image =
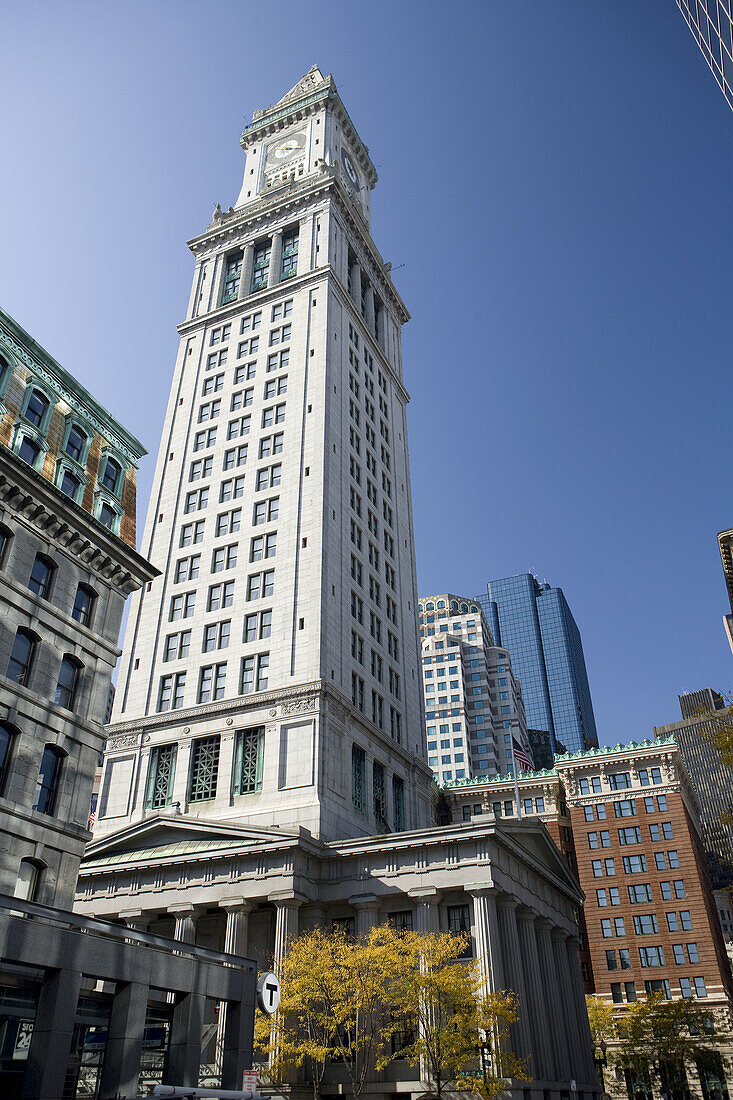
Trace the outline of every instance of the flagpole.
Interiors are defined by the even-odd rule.
[[[519,796],[517,769],[517,764],[514,753],[514,734],[512,728],[511,737],[511,752],[513,768],[514,783],[516,803],[517,813],[517,820],[521,820],[521,812]]]

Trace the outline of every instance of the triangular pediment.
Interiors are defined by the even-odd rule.
[[[199,856],[207,853],[211,855],[295,839],[300,835],[298,831],[236,824],[229,822],[201,822],[189,819],[171,818],[164,815],[156,815],[143,821],[93,842],[87,847],[82,863],[82,870],[93,866],[126,863],[138,860],[161,860]]]
[[[537,828],[534,819],[519,821],[507,821],[506,819],[502,822],[501,833],[509,834],[513,843],[524,850],[535,861],[540,863],[557,879],[563,882],[567,888],[577,894],[581,892],[580,884],[573,875],[546,829]]]
[[[314,65],[296,84],[291,90],[274,105],[275,109],[286,105],[294,101],[311,92],[326,80],[317,65]]]

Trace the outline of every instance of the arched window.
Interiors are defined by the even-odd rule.
[[[13,537],[12,531],[4,525],[0,525],[0,567],[4,564],[6,554]]]
[[[80,583],[78,586],[72,611],[72,618],[86,626],[90,625],[93,613],[94,606],[96,599],[96,593],[87,585]]]
[[[433,611],[434,609],[434,603],[430,602],[426,604],[426,611]]]
[[[27,685],[38,641],[37,636],[25,628],[18,628],[11,653],[6,674],[8,678],[21,685]]]
[[[474,606],[476,605],[471,605],[471,612],[474,613],[478,613],[478,607]]]
[[[40,390],[33,389],[30,395],[25,412],[25,419],[38,428],[41,428],[47,411],[49,407],[49,401]]]
[[[31,573],[28,584],[28,588],[37,595],[44,599],[48,599],[50,594],[53,578],[56,568],[55,564],[52,560],[41,554],[37,554]]]
[[[43,814],[52,815],[56,800],[61,775],[63,758],[65,754],[56,746],[46,745],[44,750],[39,771],[36,799],[34,808]]]
[[[445,601],[441,600],[437,602],[437,607],[439,610],[445,608]]]
[[[88,438],[87,434],[79,427],[75,424],[71,424],[64,449],[67,455],[77,462],[82,462]]]
[[[69,710],[73,709],[82,669],[81,663],[73,655],[65,654],[62,660],[54,700],[55,704],[63,707]]]
[[[458,608],[458,603],[455,601],[451,601],[450,604],[450,609],[453,610],[457,610]]]
[[[468,605],[462,602],[461,607],[461,612],[463,613],[467,613],[468,611]]]
[[[122,471],[120,464],[113,458],[108,456],[106,460],[104,471],[102,476],[101,483],[104,487],[112,493],[118,495],[118,488]]]
[[[99,515],[98,517],[101,523],[110,530],[114,530],[117,518],[117,513],[107,502],[103,502],[100,508]]]
[[[0,722],[0,795],[3,795],[8,774],[13,743],[18,731],[6,722]]]
[[[65,469],[59,486],[62,492],[71,498],[75,500],[81,484],[81,479],[69,470]]]
[[[31,859],[21,859],[18,874],[14,890],[14,897],[30,902],[36,901],[39,891],[43,867],[38,861]]]

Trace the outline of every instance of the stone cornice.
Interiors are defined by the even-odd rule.
[[[52,540],[83,563],[84,568],[97,573],[105,582],[118,588],[127,596],[160,574],[150,563],[44,477],[20,459],[5,444],[0,444],[0,502],[35,527],[43,538]]]
[[[580,765],[587,761],[590,764],[594,764],[598,757],[605,757],[607,762],[609,756],[624,754],[629,754],[635,758],[648,752],[667,749],[671,746],[677,746],[674,737],[648,739],[638,742],[619,743],[613,746],[602,746],[563,755],[555,756],[555,766]]]
[[[10,353],[30,371],[46,382],[58,396],[62,398],[74,412],[81,416],[100,434],[116,446],[125,456],[131,465],[137,466],[139,459],[148,453],[137,439],[104,409],[102,405],[8,314],[0,308],[0,346],[6,346]]]

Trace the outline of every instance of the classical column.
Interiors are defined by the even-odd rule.
[[[318,929],[324,930],[326,927],[326,914],[325,905],[318,903],[305,904],[300,911],[299,924],[301,932],[311,931]]]
[[[542,1001],[541,980],[533,983],[533,987],[526,1004],[532,1039],[536,1078],[543,1080],[551,1080],[554,1069],[549,1041],[547,1021]],[[525,975],[540,977],[540,966],[536,935],[534,911],[522,906],[517,912],[519,942]],[[529,981],[526,981],[527,990],[529,994]]]
[[[373,893],[349,897],[349,905],[356,909],[356,916],[355,929],[357,937],[366,937],[370,931],[378,922],[380,906],[380,902]]]
[[[578,1064],[583,1066],[583,1083],[595,1083],[597,1076],[593,1055],[593,1047],[585,1001],[585,997],[578,950],[579,946],[579,938],[575,936],[567,936],[565,942],[567,962],[567,972],[571,993],[571,1000],[576,1020],[579,1045],[578,1052]]]
[[[66,1070],[68,1064],[81,980],[81,973],[69,970],[53,970],[45,973],[38,1000],[34,1026],[20,1095],[23,1100],[57,1100],[63,1093]]]
[[[566,1052],[565,1072],[560,1079],[564,1081],[579,1077],[579,1068],[576,1061],[579,1042],[575,1015],[568,1003],[572,997],[567,968],[567,954],[565,948],[565,932],[554,926],[551,931],[551,939],[561,1010],[561,1024]]]
[[[129,929],[140,931],[147,931],[149,920],[148,916],[141,910],[122,911],[119,915]]]
[[[252,903],[243,899],[234,899],[221,902],[219,907],[226,913],[226,921],[224,951],[230,954],[247,957],[248,928],[248,917],[252,907]]]
[[[274,949],[275,968],[278,969],[287,951],[287,944],[298,935],[298,911],[304,899],[292,895],[282,898],[273,898],[276,908],[275,942]]]
[[[268,287],[272,287],[280,283],[282,251],[282,239],[283,235],[281,230],[277,230],[273,234],[271,246],[270,261],[268,275]]]
[[[133,1096],[137,1094],[149,989],[145,984],[132,982],[118,984],[113,1000],[100,1085],[100,1100],[114,1100],[121,1095]]]
[[[228,255],[224,252],[217,257],[214,280],[213,295],[210,307],[211,311],[220,307],[223,290],[228,260]]]
[[[539,966],[538,976],[542,1000],[541,1011],[549,1031],[551,1060],[548,1066],[551,1081],[569,1081],[570,1067],[565,1030],[562,1020],[563,1009],[555,966],[550,933],[552,926],[548,920],[540,917],[536,922],[536,931]]]
[[[365,295],[365,321],[370,332],[373,335],[375,331],[374,322],[374,292],[371,284],[367,284]]]
[[[473,903],[474,930],[476,953],[486,991],[490,993],[499,992],[506,987],[500,937],[496,897],[496,890],[492,887],[470,891]]]
[[[191,944],[195,944],[195,910],[193,906],[187,905],[181,905],[177,906],[169,906],[167,912],[175,917],[174,940]]]
[[[361,268],[357,261],[351,264],[350,273],[351,296],[357,307],[357,312],[361,311]]]
[[[250,294],[253,270],[254,250],[254,243],[249,243],[244,246],[242,266],[238,291],[238,299],[242,299],[246,297]]]
[[[439,904],[442,894],[434,887],[421,887],[408,890],[408,897],[415,902],[415,931],[422,933],[431,933],[439,931]]]
[[[507,987],[515,992],[518,1002],[518,1019],[512,1030],[512,1038],[515,1052],[519,1057],[527,1059],[528,1071],[532,1077],[536,1076],[529,1015],[527,990],[519,944],[516,913],[517,903],[513,897],[500,893],[498,900],[498,911],[504,966],[504,977]]]

